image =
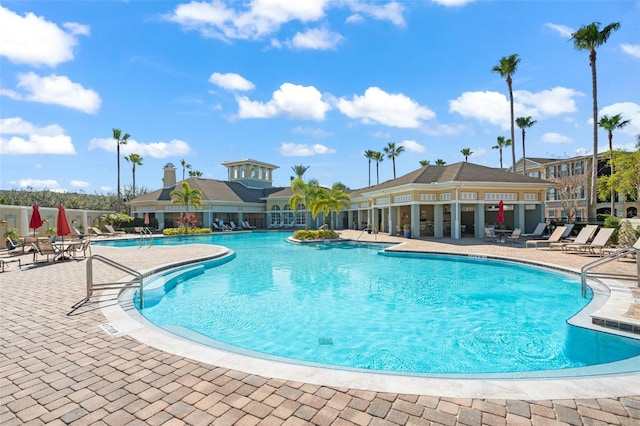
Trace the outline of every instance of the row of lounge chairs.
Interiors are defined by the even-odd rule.
[[[270,225],[269,228],[273,229],[277,229],[281,228],[288,229],[294,228],[296,226],[296,222],[297,221],[293,220],[292,221],[287,223],[283,220],[282,219],[280,223],[275,223]]]
[[[607,247],[609,240],[613,234],[614,228],[600,228],[596,225],[587,225],[583,227],[575,238],[569,238],[567,230],[567,226],[557,226],[548,239],[542,240],[528,240],[525,247],[544,248],[551,250],[561,249],[564,253],[576,253],[584,255],[588,254],[595,255],[603,255],[612,250]]]
[[[212,223],[212,230],[217,231],[228,231],[245,230],[249,230],[256,229],[256,226],[250,225],[248,221],[241,221],[242,226],[237,226],[232,220],[229,224],[221,223],[219,224],[215,222]]]

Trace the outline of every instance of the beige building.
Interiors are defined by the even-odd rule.
[[[505,208],[505,226],[511,229],[520,228],[529,233],[545,218],[544,199],[548,183],[542,180],[465,162],[442,166],[429,165],[408,174],[371,187],[348,191],[352,201],[350,209],[340,212],[334,225],[336,229],[353,228],[363,229],[368,224],[377,231],[392,233],[401,232],[404,225],[410,226],[414,236],[459,238],[464,235],[482,237],[485,224],[496,224],[499,202],[503,201]],[[315,229],[324,223],[324,218],[320,216],[313,220],[303,204],[293,211],[288,205],[292,193],[290,187],[272,187],[272,178],[277,166],[246,158],[242,160],[222,163],[228,169],[227,181],[192,177],[186,180],[192,189],[198,188],[202,193],[202,206],[196,209],[190,208],[200,226],[211,227],[213,222],[234,223],[239,226],[245,220],[257,228],[266,229],[273,227],[306,228]],[[142,217],[146,213],[158,220],[160,228],[174,227],[186,208],[171,204],[170,192],[181,184],[176,181],[176,167],[170,163],[164,167],[163,188],[138,197],[130,202],[132,215]]]
[[[568,215],[564,204],[575,204],[575,221],[587,219],[588,213],[588,200],[593,159],[592,156],[578,156],[564,159],[538,158],[527,158],[526,166],[527,176],[558,182],[550,187],[545,194],[545,216],[550,220],[566,220]],[[639,202],[625,199],[622,194],[616,194],[615,205],[615,216],[629,218],[638,216]],[[606,176],[611,174],[606,155],[602,154],[598,163],[598,176]],[[598,214],[611,214],[611,203],[610,199],[599,199],[596,208]],[[516,165],[516,173],[523,174],[523,163],[522,158]],[[576,201],[570,201],[566,199],[571,197]],[[573,192],[569,187],[576,187]]]

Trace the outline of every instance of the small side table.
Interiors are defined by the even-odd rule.
[[[5,272],[5,265],[10,264],[8,263],[13,263],[17,262],[18,264],[19,269],[21,269],[21,259],[19,258],[15,258],[17,259],[0,259],[0,270],[1,272]]]

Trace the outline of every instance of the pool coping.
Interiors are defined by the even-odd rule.
[[[613,364],[626,363],[637,366],[636,357],[615,363],[603,364],[604,368],[586,367],[562,370],[563,376],[567,372],[585,369],[586,375],[567,377],[517,377],[518,373],[508,378],[505,374],[462,377],[454,375],[418,375],[396,374],[316,366],[278,360],[267,357],[256,358],[245,354],[217,349],[187,338],[178,336],[154,325],[142,317],[133,305],[133,289],[119,292],[117,305],[113,303],[114,291],[103,293],[100,298],[100,307],[109,324],[119,335],[126,334],[143,343],[166,352],[213,365],[259,375],[326,386],[388,392],[444,396],[459,398],[554,399],[617,397],[635,395],[640,381],[640,371],[616,373],[611,368]],[[225,254],[218,254],[175,263],[163,264],[142,272],[147,276],[185,265],[219,258]],[[477,256],[553,269],[565,273],[576,273],[574,269],[527,260],[482,254]],[[631,334],[609,329],[597,328],[579,315],[593,304],[593,300],[571,320],[574,325],[634,338],[639,338]],[[466,255],[461,253],[427,251],[389,250],[396,252],[429,254]],[[615,280],[598,279],[602,291],[618,284]],[[599,374],[592,370],[603,370]]]

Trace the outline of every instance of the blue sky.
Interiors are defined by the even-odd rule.
[[[509,137],[508,91],[504,79],[490,70],[504,55],[519,54],[521,61],[513,80],[516,116],[530,116],[538,122],[526,132],[526,156],[560,158],[592,152],[591,77],[587,52],[575,51],[569,35],[584,24],[620,22],[621,27],[597,53],[599,114],[620,114],[632,124],[614,134],[614,145],[632,150],[640,130],[640,1],[486,1],[440,0],[428,1],[285,0],[215,1],[208,2],[136,1],[4,1],[0,7],[0,189],[28,188],[103,193],[116,191],[116,145],[111,133],[114,127],[132,135],[127,145],[121,147],[122,157],[132,152],[143,156],[143,165],[136,168],[136,185],[152,190],[162,187],[162,167],[169,162],[177,166],[180,180],[182,158],[208,178],[226,179],[226,170],[220,162],[251,158],[280,166],[274,173],[274,185],[287,186],[295,164],[311,166],[305,176],[329,185],[339,180],[351,188],[368,186],[368,163],[363,154],[366,149],[381,151],[391,141],[406,148],[395,162],[398,177],[419,167],[419,160],[465,161],[460,149],[471,148],[470,162],[498,168],[500,155],[493,148],[499,135]],[[132,185],[131,164],[121,159],[121,185]],[[388,158],[380,164],[380,182],[393,178],[392,163]],[[522,156],[521,133],[516,127],[516,157]],[[600,148],[607,149],[606,132],[600,131]],[[504,167],[511,166],[510,147],[504,154]],[[376,182],[374,163],[371,180]]]

